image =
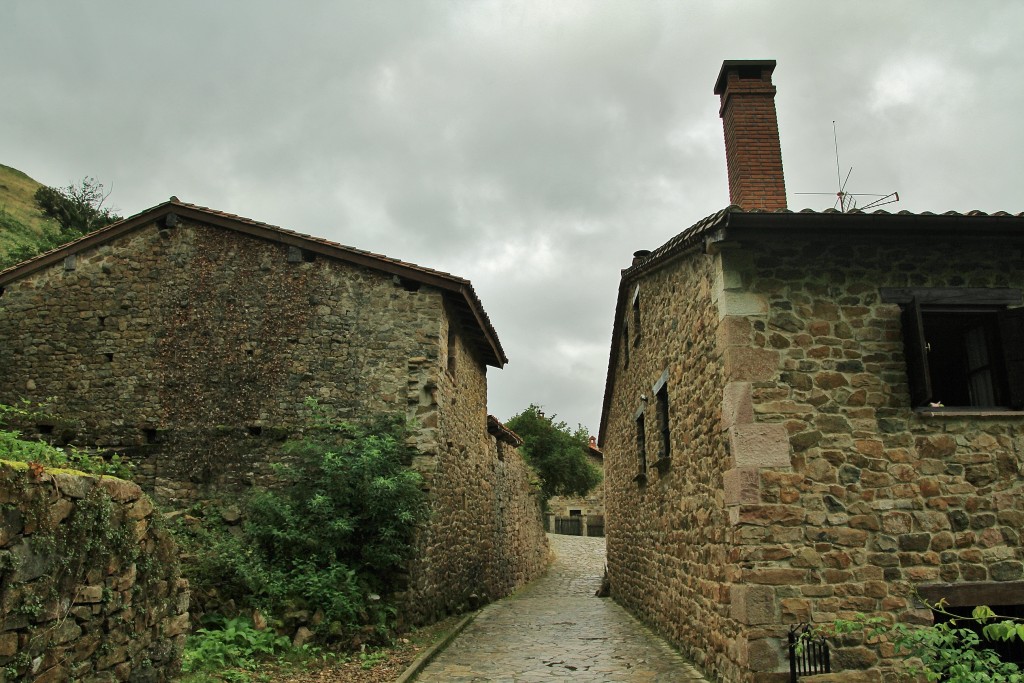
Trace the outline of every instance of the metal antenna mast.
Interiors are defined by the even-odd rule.
[[[836,200],[832,208],[844,213],[857,209],[864,210],[898,202],[899,198],[898,192],[893,192],[888,194],[848,193],[845,189],[852,173],[852,165],[849,169],[844,180],[841,173],[836,122],[833,120],[833,131],[836,162],[838,191],[834,194]],[[875,197],[862,207],[858,207],[856,197]],[[797,195],[834,195],[829,193],[812,192],[808,193],[796,192]]]

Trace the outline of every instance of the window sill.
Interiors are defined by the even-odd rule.
[[[955,418],[964,417],[991,418],[1024,417],[1024,411],[995,407],[982,408],[974,407],[920,407],[914,409],[915,414],[922,417],[935,418]]]

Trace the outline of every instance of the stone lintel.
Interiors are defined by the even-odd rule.
[[[789,437],[784,425],[780,423],[734,424],[728,431],[729,437],[731,468],[791,468]]]

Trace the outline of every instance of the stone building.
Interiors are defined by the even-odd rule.
[[[183,505],[272,480],[272,465],[282,441],[311,422],[310,396],[343,419],[395,412],[416,421],[417,467],[430,491],[433,516],[410,576],[409,596],[414,618],[423,619],[507,593],[542,570],[546,556],[538,494],[511,438],[487,422],[487,366],[501,368],[508,359],[470,282],[452,275],[172,199],[0,274],[0,402],[55,400],[60,421],[28,426],[55,439],[125,453],[139,464],[137,481],[166,504]]]
[[[933,616],[923,601],[944,598],[957,609],[985,603],[1010,609],[1024,604],[1024,330],[1022,316],[1024,214],[787,211],[770,61],[726,61],[718,79],[732,205],[696,223],[652,252],[638,252],[619,285],[600,433],[605,458],[609,568],[613,597],[676,643],[714,678],[729,681],[780,681],[788,679],[787,633],[794,624],[827,622],[859,612],[913,624],[930,624]],[[867,680],[878,680],[893,668],[892,649],[845,640],[831,645],[833,670],[863,669]]]
[[[604,536],[605,515],[604,486],[603,481],[584,497],[554,496],[547,502],[546,527],[550,532],[589,536]],[[587,448],[587,457],[591,464],[603,473],[603,454],[596,444],[596,437],[591,436]]]

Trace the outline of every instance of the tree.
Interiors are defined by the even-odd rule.
[[[104,206],[112,190],[104,191],[104,185],[92,177],[86,177],[78,184],[70,184],[64,188],[43,186],[36,191],[34,198],[41,211],[47,216],[57,221],[61,228],[61,235],[66,241],[99,229],[120,220],[115,208]]]
[[[587,458],[588,430],[581,425],[572,431],[564,421],[556,421],[556,415],[547,417],[540,406],[532,405],[506,422],[506,426],[520,436],[523,440],[522,450],[526,461],[537,471],[542,483],[541,491],[545,505],[552,496],[585,496],[602,481],[602,472]]]
[[[111,193],[104,190],[104,185],[91,177],[86,177],[78,184],[71,184],[64,188],[40,186],[34,194],[34,200],[42,213],[57,222],[59,229],[48,226],[30,243],[21,245],[9,250],[6,254],[0,253],[0,270],[32,258],[42,253],[59,247],[88,233],[121,220],[115,208],[103,206]]]

